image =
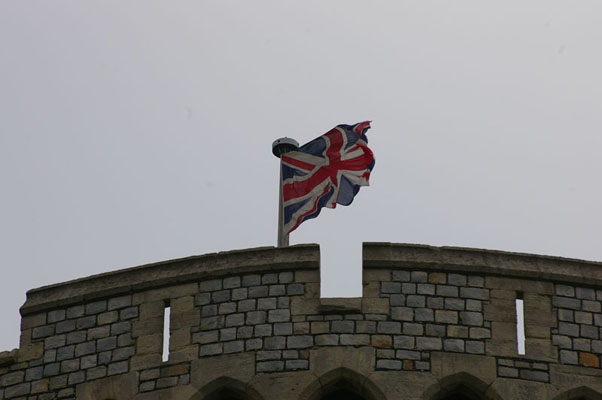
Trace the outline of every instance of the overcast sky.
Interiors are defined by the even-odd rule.
[[[374,120],[368,136],[376,161],[369,188],[363,188],[351,206],[324,210],[318,219],[306,222],[291,235],[291,243],[320,243],[322,252],[323,296],[360,296],[361,241],[383,241],[474,247],[602,260],[602,4],[599,0],[467,1],[354,1],[350,0],[256,1],[66,1],[0,0],[0,263],[3,273],[0,282],[0,351],[18,347],[19,313],[27,289],[150,262],[226,250],[276,245],[278,160],[271,155],[271,142],[286,135],[304,144],[338,124]]]

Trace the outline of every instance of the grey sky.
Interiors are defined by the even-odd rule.
[[[359,296],[361,241],[387,241],[488,248],[602,260],[601,232],[602,220],[602,130],[602,3],[598,1],[322,1],[41,1],[1,0],[0,9],[0,262],[4,273],[0,285],[0,351],[18,346],[19,310],[28,289],[133,265],[209,252],[276,244],[278,160],[271,155],[271,142],[284,134],[305,143],[340,123],[374,120],[368,136],[377,160],[369,188],[363,188],[352,206],[323,211],[318,219],[307,222],[291,235],[291,243],[316,242],[322,246],[323,294],[330,296]]]

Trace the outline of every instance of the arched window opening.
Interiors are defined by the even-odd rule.
[[[479,398],[474,396],[468,396],[462,393],[457,393],[446,396],[442,399],[445,400],[479,400]]]
[[[246,400],[244,395],[235,390],[230,388],[224,387],[214,392],[210,395],[205,398],[205,400]]]
[[[344,389],[340,389],[335,391],[328,394],[321,399],[323,400],[365,400],[362,397],[350,391]]]

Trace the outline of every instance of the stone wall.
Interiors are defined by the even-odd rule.
[[[324,394],[344,388],[370,400],[401,399],[443,399],[452,393],[482,399],[602,399],[602,265],[598,263],[539,256],[479,250],[381,243],[364,244],[363,297],[338,299],[320,298],[319,247],[310,244],[281,249],[265,248],[206,255],[123,270],[32,290],[22,308],[21,348],[0,354],[0,400],[95,399],[219,399],[220,392],[237,399],[289,399],[318,400]],[[517,354],[515,299],[524,298],[526,354]],[[170,306],[169,361],[162,361],[164,312]]]

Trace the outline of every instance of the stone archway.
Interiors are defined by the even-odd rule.
[[[581,386],[569,390],[558,395],[554,400],[602,400],[602,394],[586,386]]]
[[[487,383],[472,375],[464,372],[460,372],[443,378],[439,382],[438,387],[432,388],[425,393],[424,400],[501,400],[501,397],[491,389]]]
[[[299,400],[386,400],[385,396],[372,381],[365,376],[348,368],[341,367],[330,371],[319,377],[317,381],[308,386],[301,394]]]
[[[201,388],[197,393],[192,396],[189,400],[264,400],[255,390],[239,380],[228,377],[220,377],[210,382]]]

